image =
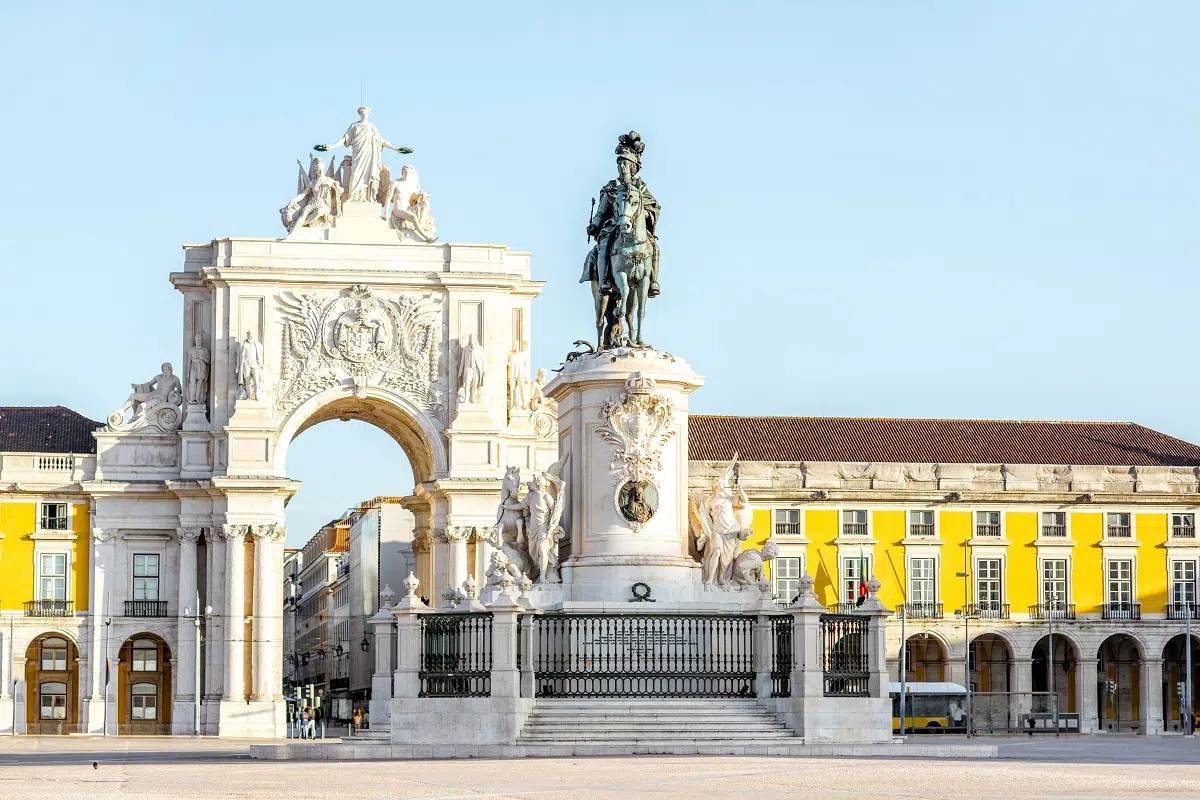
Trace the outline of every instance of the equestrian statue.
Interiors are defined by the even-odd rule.
[[[658,282],[659,250],[655,232],[660,206],[638,174],[645,145],[636,130],[620,136],[616,149],[618,178],[608,182],[602,189],[587,229],[588,240],[595,239],[595,243],[585,260],[581,283],[590,282],[594,301],[599,350],[621,346],[646,347],[642,329],[647,300],[660,294]]]

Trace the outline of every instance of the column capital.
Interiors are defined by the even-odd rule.
[[[271,541],[279,541],[283,539],[286,534],[286,526],[276,523],[268,523],[266,524],[253,524],[248,526],[249,534],[256,539]]]
[[[204,535],[204,528],[200,526],[181,526],[176,529],[177,536],[180,542],[195,543]]]
[[[418,531],[412,542],[412,549],[415,554],[425,554],[430,552],[433,544],[433,537],[431,533],[428,529]]]
[[[105,528],[93,527],[92,532],[92,536],[95,542],[99,544],[110,542],[116,538],[118,532],[118,528]]]
[[[449,526],[440,530],[435,533],[439,541],[450,543],[465,542],[475,529],[471,526]]]
[[[249,525],[223,524],[221,527],[221,536],[227,540],[232,541],[244,541],[250,527]]]

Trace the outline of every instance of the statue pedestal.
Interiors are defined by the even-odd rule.
[[[207,431],[209,427],[206,405],[202,403],[198,404],[189,403],[186,407],[186,414],[181,428],[186,431]]]
[[[621,348],[579,358],[567,364],[563,372],[545,387],[545,395],[557,400],[560,452],[571,452],[563,526],[570,538],[562,547],[563,607],[630,601],[634,583],[646,583],[656,601],[684,604],[701,600],[699,564],[690,556],[687,503],[687,396],[704,382],[682,359],[653,350]],[[644,522],[638,521],[649,507],[654,510]]]

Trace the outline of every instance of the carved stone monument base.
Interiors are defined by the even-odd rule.
[[[207,408],[205,404],[189,404],[186,407],[186,414],[182,426],[182,430],[191,430],[195,431],[208,430],[209,426],[207,415]]]

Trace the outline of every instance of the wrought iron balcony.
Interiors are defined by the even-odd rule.
[[[168,602],[164,600],[126,600],[124,603],[124,616],[129,617],[166,617]]]
[[[1127,525],[1107,525],[1107,538],[1131,538],[1131,526]]]
[[[1165,607],[1168,620],[1186,620],[1190,610],[1191,620],[1200,620],[1200,607],[1195,603],[1170,603]]]
[[[1041,527],[1041,534],[1043,538],[1066,538],[1066,525],[1053,525],[1043,524]]]
[[[863,537],[867,536],[867,523],[857,523],[845,522],[842,527],[842,534],[845,536],[850,536]]]
[[[999,538],[1001,535],[1001,526],[998,524],[976,524],[976,536],[983,538]]]
[[[1192,539],[1196,538],[1196,530],[1194,525],[1173,525],[1171,528],[1171,532],[1172,538],[1181,538]]]
[[[909,535],[912,537],[930,537],[934,536],[934,525],[931,523],[911,523],[909,527]]]
[[[967,609],[967,615],[972,618],[981,619],[1010,619],[1010,607],[1008,603],[982,602],[982,603],[968,604]]]
[[[33,600],[24,602],[25,615],[35,617],[69,617],[74,615],[74,602],[67,600]]]
[[[1075,603],[1052,602],[1038,604],[1029,606],[1029,616],[1031,620],[1042,621],[1057,619],[1076,620]]]
[[[774,530],[776,535],[793,536],[799,536],[801,533],[801,524],[797,522],[776,522]]]
[[[901,604],[901,608],[907,619],[943,619],[943,604],[932,602],[910,602]]]
[[[1117,602],[1115,603],[1106,603],[1102,605],[1102,618],[1106,620],[1141,620],[1141,604],[1132,602]]]

